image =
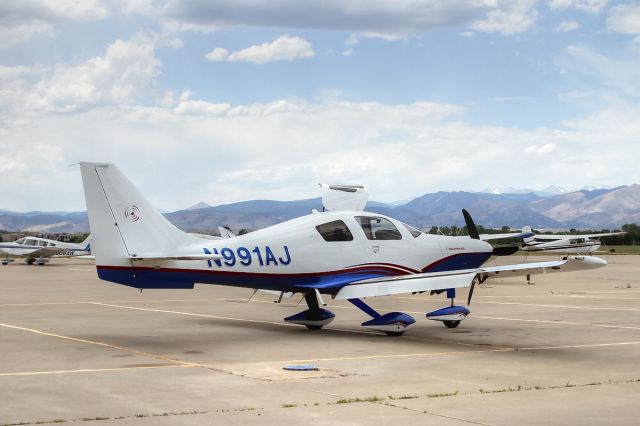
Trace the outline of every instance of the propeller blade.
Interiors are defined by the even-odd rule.
[[[496,256],[507,256],[511,255],[515,253],[519,250],[519,246],[503,246],[499,247],[494,247],[493,250],[493,255]]]
[[[469,233],[470,238],[479,240],[480,239],[478,231],[474,222],[469,213],[464,209],[462,209],[462,214],[463,214],[467,229]]]
[[[474,279],[471,284],[468,295],[468,299],[467,304],[469,307],[472,297],[473,293],[477,279]]]

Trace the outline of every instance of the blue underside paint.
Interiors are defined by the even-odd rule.
[[[492,256],[491,252],[486,253],[484,252],[478,252],[474,253],[463,253],[445,258],[423,269],[422,272],[440,272],[457,270],[478,268]]]
[[[363,268],[356,271],[339,271],[327,273],[311,274],[282,274],[250,273],[204,270],[164,269],[98,266],[98,275],[101,279],[141,289],[192,289],[195,283],[227,285],[250,288],[257,288],[288,292],[315,289],[325,290],[324,293],[335,293],[343,286],[356,281],[374,278],[397,275],[397,273],[386,269],[373,266],[369,268]],[[436,272],[475,268],[479,267],[490,257],[492,253],[462,253],[444,259],[425,268],[423,272]]]
[[[414,318],[407,314],[399,312],[391,312],[360,324],[363,326],[367,326],[371,327],[378,326],[383,326],[397,324],[401,324],[407,327],[415,322]]]
[[[297,314],[287,317],[283,320],[286,322],[307,321],[323,321],[335,317],[334,313],[328,310],[324,309],[320,309],[319,311],[306,310]]]
[[[351,282],[391,275],[382,271],[363,271],[348,273],[340,273],[321,275],[302,274],[298,275],[252,274],[228,274],[222,273],[218,274],[207,271],[187,270],[181,270],[177,271],[133,268],[111,269],[98,268],[98,275],[101,279],[138,288],[149,289],[192,289],[195,283],[216,284],[252,288],[270,289],[280,291],[294,291],[308,288],[329,289],[334,288],[338,289]]]
[[[450,306],[433,311],[426,314],[426,318],[437,316],[449,315],[454,314],[462,314],[466,316],[470,314],[470,311],[466,307],[460,306]]]

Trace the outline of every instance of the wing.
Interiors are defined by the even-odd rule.
[[[406,293],[454,288],[469,287],[480,270],[476,269],[469,269],[446,272],[440,272],[404,275],[400,276],[369,279],[352,282],[341,287],[334,299],[348,299]]]
[[[610,232],[612,233],[607,233],[591,234],[587,235],[577,236],[576,237],[588,238],[597,239],[603,237],[619,235],[623,235],[627,233],[625,232]]]
[[[41,247],[31,252],[24,256],[33,257],[50,257],[63,252],[67,251],[67,249],[56,247]]]
[[[485,241],[490,240],[498,239],[515,238],[521,239],[534,236],[535,234],[530,232],[528,233],[518,232],[520,233],[515,233],[493,234],[480,234],[480,239]]]
[[[607,265],[606,261],[600,258],[591,256],[569,256],[562,260],[554,261],[538,262],[515,264],[481,268],[478,274],[483,281],[490,278],[501,277],[524,276],[531,274],[542,274],[551,272],[585,270],[598,268]]]

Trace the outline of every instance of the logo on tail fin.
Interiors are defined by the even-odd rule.
[[[135,205],[130,207],[125,210],[125,218],[132,222],[138,221],[140,218],[140,212],[137,206],[136,207]]]

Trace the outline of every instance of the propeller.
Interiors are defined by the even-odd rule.
[[[479,240],[480,239],[478,231],[474,222],[469,213],[464,209],[462,209],[462,212],[470,238]]]
[[[479,233],[475,224],[470,214],[465,210],[467,209],[462,209],[462,212],[470,238],[479,240],[480,238]],[[519,250],[518,246],[504,246],[493,248],[492,254],[495,256],[506,256],[511,255],[515,253]]]

